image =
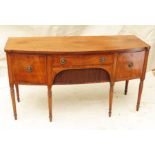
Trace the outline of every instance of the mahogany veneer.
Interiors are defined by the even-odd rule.
[[[19,95],[19,91],[18,84],[47,85],[48,89],[48,98],[49,118],[52,122],[52,90],[51,92],[52,85],[65,84],[80,84],[87,83],[106,82],[110,82],[109,105],[109,116],[111,116],[112,107],[113,89],[115,82],[124,80],[126,81],[125,88],[125,94],[127,94],[129,80],[139,78],[140,80],[137,104],[136,108],[137,112],[139,110],[140,102],[143,86],[143,82],[145,78],[148,56],[150,46],[137,37],[132,35],[127,35],[123,36],[79,36],[57,37],[33,37],[13,38],[9,38],[6,44],[5,51],[7,56],[8,70],[9,79],[11,94],[13,108],[14,114],[15,119],[17,119],[16,104],[15,98],[14,87],[15,86],[17,94],[17,100],[20,101]]]

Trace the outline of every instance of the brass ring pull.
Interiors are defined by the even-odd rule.
[[[60,64],[65,64],[66,63],[66,59],[62,57],[61,59],[60,57]]]
[[[128,65],[129,68],[132,68],[134,64],[132,63],[134,62],[129,62]]]
[[[26,69],[27,72],[30,73],[32,72],[32,66],[27,66]]]
[[[105,57],[102,57],[99,59],[100,63],[106,62],[105,61]]]

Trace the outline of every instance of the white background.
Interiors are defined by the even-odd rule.
[[[154,147],[155,132],[152,130],[128,130],[124,131],[120,130],[116,131],[108,131],[72,130],[59,130],[37,129],[33,130],[29,129],[10,129],[4,130],[0,129],[0,154],[37,154],[81,154],[124,154],[155,154]],[[55,0],[57,1],[47,0],[42,1],[36,0],[24,0],[26,1],[18,0],[6,0],[0,2],[0,21],[2,25],[12,24],[25,24],[30,25],[46,24],[55,25],[64,24],[69,25],[80,24],[85,24],[89,25],[96,24],[113,24],[117,25],[132,24],[138,24],[142,25],[155,24],[154,0],[141,1],[143,0],[131,0],[127,1],[123,0],[110,0],[106,1],[100,0],[89,1],[80,0],[76,1],[72,0],[65,1]],[[1,125],[6,122],[0,122]]]

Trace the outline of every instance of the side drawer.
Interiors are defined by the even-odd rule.
[[[113,55],[111,54],[92,54],[90,55],[71,55],[59,56],[59,55],[54,57],[53,60],[53,66],[55,67],[59,67],[76,66],[93,65],[112,64],[113,62]]]
[[[142,74],[143,67],[145,54],[145,51],[141,51],[143,52],[127,53],[122,53],[118,55],[116,70],[116,80],[122,80],[129,79],[140,78]]]
[[[12,56],[13,72],[14,78],[16,82],[22,83],[39,84],[45,84],[46,82],[46,56],[35,55],[27,54],[13,54]]]

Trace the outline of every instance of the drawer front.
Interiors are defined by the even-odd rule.
[[[21,83],[41,84],[47,83],[46,82],[46,56],[33,55],[19,54],[14,54],[12,58],[13,68],[13,73],[15,81]]]
[[[123,53],[118,55],[116,70],[116,80],[123,80],[128,79],[137,78],[141,77],[143,68],[145,53],[143,50],[142,52],[130,53]]]
[[[94,54],[92,55],[73,55],[61,56],[57,56],[54,58],[53,59],[53,66],[58,67],[56,66],[62,67],[75,66],[92,65],[97,65],[112,64],[113,62],[113,55],[111,54],[112,55],[104,54],[105,55],[101,54]]]

